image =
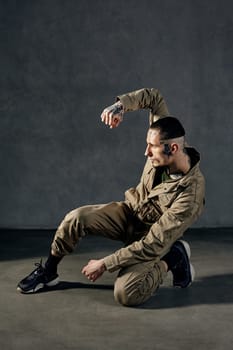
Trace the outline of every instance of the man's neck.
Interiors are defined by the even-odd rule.
[[[170,176],[171,175],[174,174],[184,174],[184,175],[188,173],[191,168],[191,163],[190,158],[187,154],[183,153],[182,153],[173,164],[172,164],[168,167]]]

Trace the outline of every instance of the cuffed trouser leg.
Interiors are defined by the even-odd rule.
[[[63,256],[72,252],[80,239],[88,234],[99,235],[107,237],[112,239],[125,241],[127,240],[127,236],[133,229],[130,219],[132,215],[130,208],[123,202],[113,202],[108,204],[96,205],[90,205],[81,207],[72,211],[66,215],[63,221],[62,221],[55,234],[51,249],[53,254],[57,256]]]
[[[152,262],[144,262],[127,267],[121,269],[115,283],[114,294],[115,300],[121,304],[125,306],[134,306],[139,305],[143,303],[149,299],[159,287],[167,273],[165,266],[163,262],[159,261],[158,263]]]

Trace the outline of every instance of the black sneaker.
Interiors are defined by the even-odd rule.
[[[173,275],[173,286],[177,287],[184,288],[188,287],[194,280],[195,275],[195,271],[193,266],[190,262],[191,251],[188,242],[181,240],[177,240],[171,248],[170,252],[163,259],[168,262],[168,266],[171,271]]]
[[[46,286],[51,287],[57,285],[59,282],[59,278],[57,273],[53,273],[53,274],[47,272],[45,268],[46,267],[43,267],[41,262],[34,265],[38,267],[34,270],[34,271],[18,283],[17,290],[21,292],[22,293],[34,293],[43,288]]]

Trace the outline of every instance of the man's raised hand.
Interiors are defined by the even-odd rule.
[[[122,103],[119,101],[112,105],[105,108],[102,113],[101,116],[101,118],[102,122],[109,126],[111,128],[115,128],[119,126],[123,119],[123,116],[124,112]]]

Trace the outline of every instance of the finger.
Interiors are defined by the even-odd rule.
[[[85,276],[87,277],[87,279],[93,282],[97,279],[96,278],[95,274],[89,274]]]
[[[98,277],[98,274],[93,274],[90,279],[92,282],[95,282]]]
[[[106,122],[105,124],[110,126],[112,123],[112,116],[110,113],[107,115]]]
[[[107,116],[106,121],[108,122],[106,124],[110,126],[112,123],[112,113],[108,113]]]
[[[105,122],[103,123],[108,124],[108,113],[105,111],[103,111],[102,115],[101,113],[101,118],[102,122]]]
[[[102,114],[101,112],[101,116],[102,122],[105,118],[106,112],[106,110],[103,110]]]
[[[120,124],[121,120],[119,117],[115,117],[117,118],[114,118],[114,126],[116,127]]]
[[[121,119],[119,118],[116,123],[115,127],[118,127],[121,122]]]
[[[88,265],[84,266],[81,272],[82,272],[82,274],[86,275],[87,273],[87,266]]]
[[[120,118],[116,117],[115,116],[114,120],[113,120],[111,125],[110,128],[114,128],[118,127],[118,126],[120,123]]]

